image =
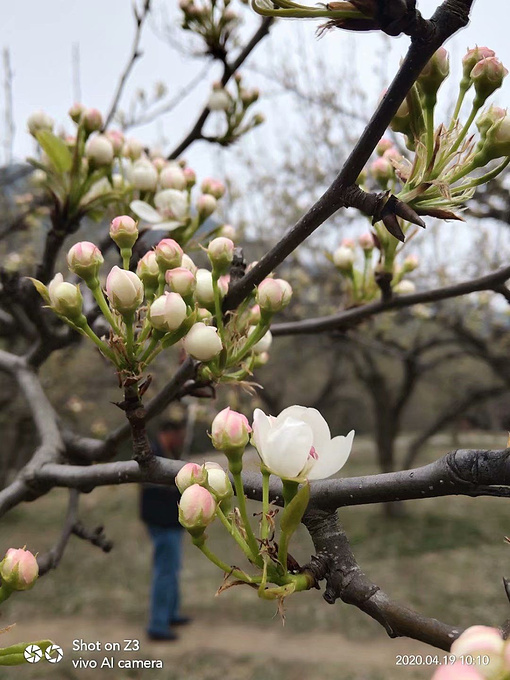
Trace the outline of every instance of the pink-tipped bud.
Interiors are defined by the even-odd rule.
[[[39,574],[38,564],[35,556],[29,551],[24,548],[17,549],[9,548],[4,558],[0,563],[0,577],[2,581],[8,588],[18,591],[29,590],[34,586]]]
[[[292,288],[288,282],[282,279],[265,278],[259,285],[257,289],[256,299],[261,311],[272,314],[280,311],[289,304],[292,296]]]
[[[476,625],[465,630],[453,643],[451,647],[451,653],[458,657],[470,655],[476,656],[485,654],[495,657],[500,656],[503,652],[505,644],[498,629],[480,625]]]
[[[506,110],[494,105],[491,105],[488,109],[484,110],[476,120],[476,125],[479,131],[481,138],[484,139],[489,129],[496,123],[506,116]]]
[[[187,167],[186,166],[183,170],[183,171],[186,181],[187,188],[191,188],[195,185],[196,181],[196,173],[191,168]]]
[[[196,275],[198,268],[190,257],[185,253],[184,252],[182,259],[181,265],[182,267],[187,269]]]
[[[177,165],[170,164],[161,170],[159,179],[161,187],[172,189],[183,190],[187,188],[187,180],[183,170]]]
[[[175,479],[175,483],[181,494],[189,487],[195,484],[204,485],[207,481],[207,472],[206,468],[195,463],[186,463],[179,471]]]
[[[187,309],[186,304],[183,299],[178,293],[170,292],[166,292],[154,300],[150,307],[149,314],[149,320],[152,326],[158,330],[166,333],[176,330],[181,326],[187,315]]]
[[[88,139],[88,140],[85,146],[85,154],[90,163],[95,166],[100,167],[111,165],[114,158],[114,152],[112,144],[106,136],[101,134],[98,134]]]
[[[127,270],[121,269],[117,266],[114,266],[107,277],[106,284],[106,291],[111,306],[121,314],[126,315],[130,315],[134,313],[142,303],[144,295],[143,283],[135,273]]]
[[[187,353],[194,358],[200,361],[205,362],[209,361],[219,354],[223,348],[221,340],[215,327],[211,326],[206,326],[204,323],[200,322],[193,325],[184,340],[184,347]]]
[[[355,258],[355,254],[352,249],[344,246],[341,246],[335,250],[333,254],[333,262],[339,271],[344,272],[351,272],[352,270]]]
[[[481,106],[494,91],[501,87],[504,79],[509,72],[496,57],[487,57],[476,64],[471,72],[471,78],[474,84],[476,94],[477,104]]]
[[[85,130],[90,133],[101,129],[103,125],[103,118],[101,113],[98,109],[92,108],[86,108],[82,114],[81,121]]]
[[[94,283],[97,279],[99,269],[104,260],[101,252],[94,243],[86,241],[82,241],[71,247],[67,255],[67,261],[70,271],[76,274],[87,282]]]
[[[156,158],[151,158],[151,161],[154,167],[160,175],[164,168],[165,168],[170,165],[163,157],[154,157]]]
[[[76,323],[81,319],[83,302],[79,287],[73,284],[64,281],[62,274],[57,273],[48,285],[48,292],[51,308],[58,314]]]
[[[375,160],[370,166],[370,172],[372,176],[381,187],[381,188],[385,189],[390,181],[394,178],[395,175],[393,166],[388,158],[383,156]]]
[[[202,181],[201,189],[204,194],[209,194],[213,196],[217,199],[222,198],[225,193],[226,189],[224,184],[220,181],[212,178],[207,178]]]
[[[179,505],[179,521],[183,527],[189,531],[194,536],[200,536],[208,525],[213,521],[216,514],[216,501],[210,492],[199,484],[194,484],[183,491]]]
[[[427,97],[435,97],[439,88],[442,83],[449,75],[449,60],[448,53],[445,48],[440,47],[434,54],[423,69],[417,81],[418,86],[422,93]]]
[[[484,165],[491,160],[508,156],[510,155],[510,116],[506,115],[492,125],[487,132],[485,139],[482,143],[482,148],[479,155],[475,156],[475,163],[477,160],[477,156],[481,157],[480,165]]]
[[[260,306],[257,304],[250,309],[249,320],[250,325],[256,325],[260,322],[261,318],[261,311]]]
[[[139,159],[143,152],[143,144],[139,140],[132,138],[125,140],[125,142],[122,151],[124,156],[134,161]]]
[[[167,270],[165,274],[165,279],[171,291],[179,294],[185,298],[193,294],[196,287],[196,278],[194,273],[188,269],[182,266],[173,269]]]
[[[83,104],[75,102],[71,107],[68,112],[68,114],[73,121],[78,124],[80,122],[82,114],[85,110],[85,106]]]
[[[183,254],[182,249],[174,239],[167,238],[160,241],[155,248],[156,259],[158,263],[159,267],[162,272],[181,266]]]
[[[245,448],[249,441],[249,437],[252,430],[246,417],[242,414],[232,410],[228,407],[217,414],[212,423],[211,437],[213,445],[216,449],[223,451],[227,453],[232,450],[238,451]]]
[[[366,232],[359,237],[358,241],[360,246],[365,252],[372,251],[375,246],[375,244],[373,236],[370,232]]]
[[[157,187],[158,177],[158,172],[151,162],[145,158],[141,158],[134,163],[131,177],[134,188],[143,191],[155,191]]]
[[[408,273],[413,271],[417,269],[419,265],[419,258],[415,255],[408,255],[404,260],[402,268],[402,273]]]
[[[197,207],[198,213],[201,219],[204,220],[214,213],[217,207],[217,201],[212,195],[208,194],[204,194],[199,197],[197,203]]]
[[[124,136],[122,132],[117,130],[106,130],[105,135],[109,140],[113,147],[115,156],[119,156],[123,148],[124,142]]]
[[[120,249],[127,249],[132,248],[138,237],[138,232],[137,223],[130,216],[122,215],[114,218],[111,223],[109,234],[112,239]]]
[[[489,57],[495,57],[495,52],[491,49],[487,47],[477,47],[469,49],[462,60],[463,68],[463,77],[467,81],[471,81],[471,73],[475,65],[480,61]]]
[[[197,320],[198,321],[209,322],[212,318],[212,314],[209,310],[202,307],[200,307],[196,310]]]
[[[157,262],[155,252],[152,250],[146,253],[138,262],[136,272],[138,276],[142,281],[145,289],[153,290],[158,287],[159,275],[159,266]]]
[[[222,226],[219,232],[219,236],[227,238],[233,241],[235,241],[237,234],[236,229],[231,225],[227,224]]]
[[[350,237],[344,237],[342,240],[340,245],[346,248],[350,248],[351,250],[355,250],[356,247],[356,243],[354,239]]]
[[[382,157],[387,159],[391,162],[392,160],[398,163],[402,161],[402,156],[396,147],[391,147],[391,148],[385,151]]]
[[[389,139],[385,138],[382,138],[379,142],[376,147],[376,152],[378,156],[382,156],[387,150],[393,147],[393,142]]]
[[[224,237],[217,237],[210,242],[207,251],[208,257],[215,273],[223,273],[227,271],[233,261],[235,245],[232,240]]]

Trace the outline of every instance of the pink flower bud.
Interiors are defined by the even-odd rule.
[[[80,121],[82,115],[85,110],[85,106],[81,103],[75,102],[71,107],[68,112],[68,114],[73,121],[78,124]]]
[[[391,162],[391,160],[398,162],[401,162],[403,157],[395,147],[391,147],[391,148],[385,151],[383,155],[383,158],[385,158]]]
[[[449,75],[449,60],[448,53],[444,47],[440,47],[434,54],[423,69],[417,81],[418,86],[422,93],[427,97],[435,97],[439,88],[442,83]]]
[[[450,665],[449,664],[438,667],[431,680],[484,680],[484,678],[473,666],[467,665],[459,661],[458,661]]]
[[[262,312],[273,313],[278,312],[289,304],[292,296],[292,289],[289,283],[282,279],[275,279],[267,278],[258,285],[256,299]]]
[[[352,249],[344,246],[341,246],[335,250],[333,254],[333,262],[336,267],[342,272],[348,272],[352,271],[353,266],[355,258],[355,254]]]
[[[471,79],[471,73],[475,65],[480,61],[489,57],[495,57],[495,52],[487,47],[479,47],[477,46],[468,50],[462,60],[463,68],[463,78],[470,81]]]
[[[48,285],[48,293],[52,309],[58,314],[76,323],[82,317],[82,307],[83,303],[81,294],[78,286],[64,281],[62,274],[57,273]]]
[[[70,271],[76,274],[87,282],[92,282],[96,279],[101,265],[104,261],[102,254],[95,244],[87,241],[82,241],[71,247],[67,255],[67,261]]]
[[[193,535],[201,535],[207,526],[213,521],[216,514],[216,501],[210,492],[203,487],[197,484],[193,484],[183,491],[179,505],[179,520],[182,526],[188,530]]]
[[[171,165],[166,166],[160,173],[160,187],[181,190],[187,189],[187,179],[182,169],[177,165]]]
[[[179,329],[187,315],[187,309],[186,304],[181,296],[174,292],[166,292],[154,300],[150,307],[149,314],[149,320],[152,326],[160,331],[169,332]]]
[[[257,304],[250,309],[249,319],[250,325],[257,325],[259,322],[261,318],[261,313],[260,306]]]
[[[81,121],[83,124],[85,130],[90,133],[101,129],[103,125],[103,118],[101,112],[97,109],[93,108],[89,108],[84,110],[82,114]]]
[[[361,248],[365,251],[372,251],[375,246],[375,244],[373,236],[370,232],[366,232],[360,236],[358,241]]]
[[[207,472],[207,486],[219,503],[233,496],[233,489],[229,477],[221,467],[215,463],[205,463],[205,468]]]
[[[477,97],[477,104],[481,106],[490,95],[502,85],[504,79],[509,72],[496,57],[487,57],[476,64],[471,72],[471,78],[474,84]]]
[[[182,259],[181,265],[182,267],[187,269],[193,273],[195,275],[198,269],[191,258],[186,254],[184,252]]]
[[[167,238],[160,241],[155,248],[156,259],[161,271],[164,272],[169,269],[180,267],[182,261],[183,253],[182,249],[174,239]]]
[[[483,111],[477,119],[476,124],[482,139],[484,138],[491,127],[506,116],[506,111],[500,107],[493,105],[491,105],[488,109]]]
[[[393,143],[390,139],[384,138],[382,138],[379,142],[376,147],[376,153],[380,156],[381,156],[389,149],[393,147]]]
[[[27,126],[30,133],[35,136],[36,133],[40,131],[47,131],[51,132],[53,130],[54,122],[52,118],[47,114],[43,111],[37,111],[32,113],[29,117],[27,121]]]
[[[186,181],[187,188],[191,188],[195,185],[196,181],[196,174],[191,168],[187,167],[186,166],[183,170],[183,171]]]
[[[219,450],[226,451],[244,449],[249,441],[249,436],[252,430],[246,417],[240,413],[234,411],[227,407],[215,416],[212,425],[211,438],[214,447]]]
[[[159,266],[156,259],[156,253],[152,250],[146,253],[138,262],[136,272],[138,276],[142,281],[146,289],[154,289],[158,286],[159,274]]]
[[[213,214],[217,207],[217,201],[212,195],[208,194],[204,194],[199,197],[197,203],[197,207],[198,213],[202,221],[206,219]]]
[[[85,154],[90,163],[98,167],[107,166],[113,162],[114,154],[113,147],[109,139],[104,135],[99,134],[89,138],[85,146]]]
[[[175,479],[175,483],[181,494],[189,487],[195,484],[204,485],[207,481],[207,472],[206,468],[195,463],[186,463],[180,470]]]
[[[143,150],[143,144],[139,140],[132,138],[125,140],[122,152],[125,157],[129,158],[134,161],[139,159],[141,157]]]
[[[34,586],[39,574],[38,564],[35,556],[29,551],[24,548],[17,549],[9,548],[4,558],[0,563],[0,576],[3,584],[6,584],[8,588],[18,591],[29,590]]]
[[[184,339],[184,348],[189,355],[198,360],[205,362],[209,361],[219,354],[223,347],[221,340],[215,327],[211,326],[207,326],[201,322],[194,324]]]
[[[135,273],[118,267],[114,266],[107,277],[106,284],[106,291],[111,306],[123,315],[130,315],[134,313],[142,303],[144,295],[143,283]]]
[[[157,171],[149,160],[145,158],[141,158],[134,163],[132,174],[132,183],[135,188],[141,191],[155,191],[157,187],[158,177],[158,173]]]
[[[394,169],[389,159],[383,156],[375,160],[370,166],[370,172],[372,176],[380,186],[384,189],[387,187],[389,181],[395,177]]]
[[[218,199],[222,198],[226,191],[225,186],[221,181],[211,178],[207,178],[202,181],[201,189],[204,194],[208,194],[213,196],[214,198]]]
[[[207,251],[209,259],[215,272],[220,273],[225,272],[229,267],[233,260],[235,245],[230,239],[223,237],[217,237],[210,242]]]
[[[480,159],[478,165],[481,166],[492,160],[510,155],[510,116],[506,115],[491,126],[488,130],[485,138],[482,142],[482,147],[480,152],[475,155],[475,162]]]
[[[165,274],[165,279],[171,291],[179,294],[186,298],[194,293],[196,286],[196,279],[195,274],[188,269],[182,266],[173,269],[167,270]]]
[[[222,226],[219,232],[219,236],[227,238],[233,241],[235,241],[237,234],[236,229],[231,225],[227,224]]]
[[[137,223],[130,216],[122,215],[114,218],[111,222],[109,234],[112,239],[120,249],[128,249],[132,248],[138,237],[138,232]]]
[[[476,656],[485,654],[496,657],[502,655],[505,644],[498,629],[480,625],[475,625],[465,630],[453,643],[451,647],[451,653],[458,657],[461,656],[471,655]]]
[[[115,156],[119,156],[123,148],[124,142],[124,136],[121,131],[115,130],[106,130],[105,135],[109,140],[113,147]]]
[[[152,164],[153,166],[157,171],[160,175],[164,168],[165,168],[170,165],[163,157],[154,157],[156,158],[151,158]]]

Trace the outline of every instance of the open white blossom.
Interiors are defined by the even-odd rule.
[[[154,199],[155,208],[145,201],[137,200],[132,201],[130,205],[132,211],[140,218],[153,225],[152,229],[156,230],[171,231],[181,226],[188,217],[189,208],[187,192],[174,189],[165,189],[155,194]]]
[[[315,409],[295,405],[285,409],[276,417],[268,416],[258,408],[254,412],[252,441],[266,467],[274,474],[284,479],[313,480],[327,478],[341,469],[349,457],[354,436],[354,429],[348,435],[331,438],[329,427],[322,415]]]

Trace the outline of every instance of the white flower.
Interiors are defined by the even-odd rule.
[[[316,409],[299,406],[292,406],[285,409],[276,417],[268,416],[258,408],[254,413],[252,441],[266,467],[273,473],[284,479],[322,479],[332,475],[342,468],[349,456],[354,436],[354,429],[346,436],[337,436],[332,439],[328,425],[320,413]]]
[[[146,202],[139,200],[132,201],[130,205],[132,211],[140,218],[154,225],[152,229],[159,230],[170,231],[181,226],[188,216],[189,209],[187,192],[174,189],[165,189],[155,194],[154,199],[155,208]]]
[[[197,322],[190,330],[184,340],[184,348],[191,356],[200,361],[208,361],[215,357],[223,348],[221,340],[215,327],[207,326],[201,322]]]
[[[131,176],[132,182],[135,188],[142,191],[153,191],[157,188],[158,173],[151,162],[145,158],[141,158],[133,164]]]

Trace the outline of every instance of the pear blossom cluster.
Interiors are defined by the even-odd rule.
[[[24,547],[22,548],[9,548],[0,563],[0,605],[16,592],[22,592],[30,590],[35,584],[39,575],[39,569],[36,557]],[[0,648],[0,666],[11,666],[25,664],[26,660],[24,654],[25,649],[31,644],[37,644],[43,652],[53,643],[49,640],[44,640],[33,643],[19,643],[8,647]]]
[[[32,280],[38,291],[54,313],[74,329],[94,342],[104,356],[113,362],[120,376],[133,381],[165,349],[178,343],[189,356],[203,363],[201,370],[203,378],[218,382],[239,382],[250,376],[254,368],[267,362],[271,339],[270,326],[273,315],[289,305],[292,295],[291,286],[283,279],[271,278],[264,279],[248,298],[243,310],[224,322],[221,303],[229,288],[229,270],[234,258],[235,243],[224,235],[211,239],[206,250],[211,268],[198,268],[175,239],[164,238],[138,261],[136,272],[130,269],[133,248],[139,237],[137,222],[127,214],[113,218],[110,227],[110,236],[119,249],[122,266],[114,265],[102,283],[100,271],[105,259],[98,247],[91,242],[83,241],[73,245],[66,256],[70,272],[82,279],[110,327],[110,335],[99,338],[89,324],[84,309],[83,296],[79,285],[65,280],[61,273],[57,273],[47,287],[38,280]],[[208,188],[212,190],[217,186],[211,179]]]
[[[330,256],[335,267],[342,277],[346,285],[347,304],[357,304],[369,302],[380,296],[380,288],[377,282],[379,275],[386,270],[382,263],[385,251],[384,247],[392,237],[386,232],[381,233],[382,243],[377,233],[366,232],[356,240],[347,237],[343,239],[340,245]],[[391,268],[392,274],[390,285],[393,293],[399,295],[413,294],[416,289],[414,282],[407,276],[419,267],[419,259],[415,254],[410,254],[405,257],[400,258],[400,262],[392,262]]]
[[[326,478],[338,472],[345,464],[350,454],[354,437],[354,430],[345,436],[331,437],[329,426],[317,409],[293,405],[283,410],[277,417],[269,416],[259,409],[254,410],[252,425],[243,414],[225,407],[212,422],[211,437],[214,447],[225,454],[234,487],[227,473],[216,463],[208,462],[201,466],[195,463],[186,463],[174,480],[182,495],[179,506],[179,521],[190,534],[195,545],[228,576],[236,578],[235,585],[245,583],[257,588],[259,598],[277,600],[280,604],[292,593],[312,587],[312,578],[302,570],[288,553],[289,543],[301,520],[308,504],[310,489],[309,481]],[[248,516],[241,475],[246,448],[251,441],[257,452],[263,479],[262,510],[258,530],[254,529]],[[228,565],[209,548],[205,530],[215,519],[219,520],[243,553],[250,566],[250,571]],[[271,474],[279,477],[282,484],[284,505],[280,518],[278,539],[275,541],[277,510],[270,507],[269,482]],[[232,507],[234,488],[237,499],[237,507]]]
[[[510,676],[510,643],[502,638],[501,633],[498,629],[480,625],[475,625],[465,630],[454,642],[451,647],[450,655],[457,658],[454,663],[441,666],[434,674],[431,680],[491,680],[496,678],[500,680],[508,680]]]
[[[223,115],[224,121],[224,126],[222,130],[213,140],[223,145],[229,145],[254,128],[265,122],[264,115],[257,113],[251,116],[251,106],[258,101],[260,94],[258,88],[245,88],[242,76],[238,71],[234,76],[234,86],[228,89],[219,80],[214,83],[206,106],[212,111]]]
[[[231,46],[235,48],[237,41],[237,30],[242,23],[240,14],[233,6],[232,0],[180,0],[179,5],[182,15],[182,28],[200,37],[204,42],[209,53],[216,57],[224,56]]]

